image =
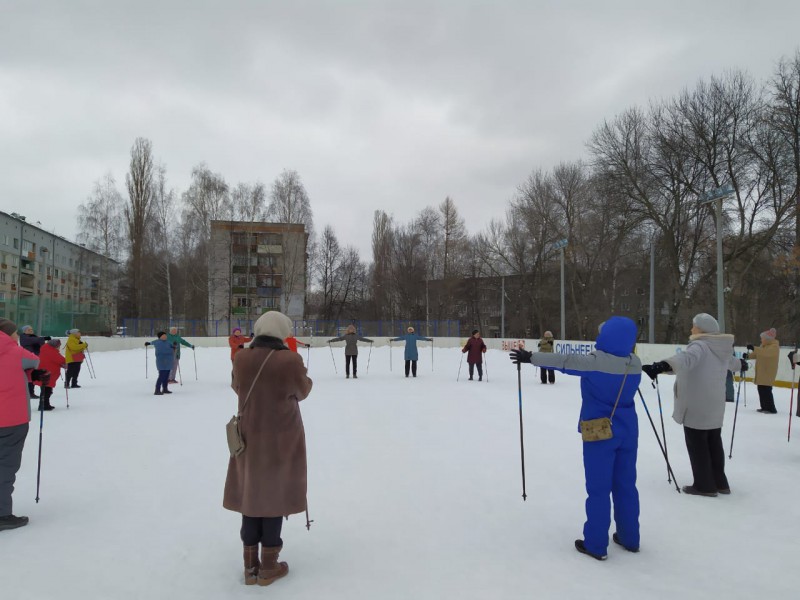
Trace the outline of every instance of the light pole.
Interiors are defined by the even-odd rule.
[[[655,278],[654,274],[655,262],[655,245],[653,241],[651,241],[650,250],[650,278],[649,285],[650,289],[649,294],[649,330],[648,341],[651,345],[655,343]]]
[[[716,236],[717,258],[717,316],[720,332],[725,332],[724,296],[723,275],[722,230],[721,232],[722,220],[722,203],[723,199],[733,194],[734,190],[729,186],[723,186],[711,190],[701,195],[699,199],[700,204],[707,204],[715,201],[716,217]]]
[[[560,292],[560,307],[561,311],[560,320],[560,337],[562,340],[566,339],[565,330],[565,279],[564,256],[564,249],[568,244],[568,239],[566,238],[553,243],[550,248],[552,250],[556,249],[560,250],[560,276],[561,281]]]
[[[41,246],[40,251],[42,255],[42,267],[44,276],[39,279],[39,307],[38,322],[36,332],[40,335],[44,335],[44,306],[45,302],[44,295],[42,288],[42,284],[45,283],[45,288],[44,292],[46,292],[46,266],[48,249]]]

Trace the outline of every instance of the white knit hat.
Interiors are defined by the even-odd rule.
[[[270,311],[265,313],[255,322],[254,329],[255,336],[270,336],[283,340],[291,336],[293,323],[286,315],[278,311]]]
[[[705,333],[714,334],[719,333],[719,325],[716,319],[708,313],[698,313],[693,319],[692,324]]]

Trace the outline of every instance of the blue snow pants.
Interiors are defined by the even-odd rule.
[[[587,519],[584,526],[584,543],[587,550],[596,555],[606,555],[609,541],[609,530],[611,519],[611,496],[613,499],[616,531],[623,545],[629,548],[638,548],[640,543],[639,522],[639,513],[640,509],[638,491],[636,487],[636,466],[638,443],[638,435],[618,435],[615,431],[615,436],[608,440],[583,443],[583,453],[587,496],[585,507]]]

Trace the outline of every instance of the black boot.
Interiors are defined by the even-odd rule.
[[[29,394],[30,398],[35,399],[40,399],[38,398],[40,397],[35,394],[35,387],[33,383],[29,382],[28,385]]]
[[[584,541],[580,539],[575,540],[575,547],[580,553],[585,554],[600,561],[603,561],[607,559],[607,555],[600,555],[593,553],[589,551],[585,548]]]

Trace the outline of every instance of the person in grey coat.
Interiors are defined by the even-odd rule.
[[[683,492],[688,494],[715,497],[718,493],[730,495],[730,488],[724,469],[725,458],[721,437],[725,408],[725,384],[728,371],[747,371],[747,362],[733,356],[733,335],[720,333],[716,319],[707,313],[700,313],[693,318],[690,341],[685,350],[666,359],[643,367],[643,371],[654,381],[660,373],[675,373],[673,419],[684,427],[684,434],[694,479],[692,486],[683,486]]]
[[[350,366],[352,361],[353,375],[353,379],[357,378],[357,363],[358,349],[357,342],[360,341],[369,343],[373,343],[373,340],[357,335],[355,326],[351,324],[347,327],[345,335],[333,338],[327,341],[329,344],[334,342],[345,341],[346,373],[346,378],[350,378]]]

